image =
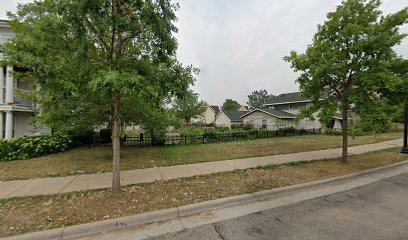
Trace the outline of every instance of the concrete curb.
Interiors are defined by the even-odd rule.
[[[3,238],[3,240],[29,240],[68,239],[72,239],[80,237],[88,236],[93,234],[109,232],[115,230],[131,227],[136,228],[159,222],[163,222],[174,219],[190,216],[197,215],[203,212],[230,207],[263,200],[269,198],[275,198],[279,194],[290,194],[297,191],[302,190],[314,189],[320,186],[332,183],[339,182],[369,175],[373,175],[392,170],[402,166],[408,165],[408,160],[401,162],[373,169],[366,170],[359,172],[345,175],[296,185],[258,192],[251,194],[247,194],[235,196],[194,204],[140,214],[131,216],[112,219],[55,229]]]

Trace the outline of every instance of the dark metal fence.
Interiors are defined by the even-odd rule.
[[[321,134],[321,129],[303,129],[297,130],[290,128],[286,129],[281,129],[270,131],[263,130],[253,131],[249,131],[226,133],[207,132],[203,135],[190,137],[184,136],[166,136],[165,139],[160,140],[146,136],[143,134],[137,137],[133,136],[126,136],[121,139],[121,145],[124,146],[140,147],[153,146],[163,146],[208,143],[217,142],[226,142],[257,139],[280,137],[294,136],[318,134]],[[110,139],[102,138],[98,136],[92,136],[88,137],[81,137],[79,144],[91,146],[111,145]]]

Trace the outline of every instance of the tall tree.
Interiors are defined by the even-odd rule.
[[[189,124],[192,118],[196,118],[202,116],[204,113],[206,109],[207,105],[204,101],[199,101],[198,97],[200,96],[196,93],[190,90],[185,96],[176,99],[174,103],[174,108],[176,112],[176,114],[179,118],[184,120],[187,124]]]
[[[224,111],[229,110],[238,110],[241,106],[237,101],[230,99],[226,99],[222,106],[222,110]]]
[[[253,109],[261,108],[262,106],[274,97],[272,94],[268,94],[268,91],[264,89],[262,90],[258,90],[254,91],[249,95],[248,96],[248,101],[247,103],[250,108]]]
[[[290,55],[284,58],[296,72],[300,72],[300,76],[297,81],[304,96],[312,99],[314,106],[304,111],[304,116],[320,110],[319,115],[324,122],[335,115],[336,111],[340,111],[342,115],[342,131],[343,135],[342,162],[348,162],[347,150],[348,124],[348,115],[350,111],[354,111],[364,117],[373,116],[369,112],[376,109],[381,103],[382,93],[386,88],[390,91],[394,91],[398,76],[389,68],[396,56],[393,47],[401,42],[406,35],[399,33],[399,27],[407,22],[408,12],[407,8],[393,14],[384,17],[379,9],[382,1],[376,0],[344,0],[334,11],[329,13],[324,24],[319,26],[312,43],[302,55],[292,50]],[[326,97],[324,101],[319,101],[322,95]]]
[[[149,112],[151,117],[163,111],[167,101],[175,96],[182,96],[193,82],[192,67],[183,67],[176,59],[177,42],[173,35],[178,30],[175,26],[177,5],[167,0],[44,0],[19,6],[16,14],[11,16],[10,26],[17,36],[3,48],[8,64],[13,64],[27,69],[27,71],[19,76],[37,86],[35,95],[42,108],[41,121],[56,129],[69,129],[79,127],[109,125],[113,127],[112,145],[113,151],[113,167],[112,190],[115,194],[120,191],[120,130],[125,122],[141,123],[144,114],[138,115],[134,113]]]

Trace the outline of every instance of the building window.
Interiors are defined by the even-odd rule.
[[[270,106],[269,109],[275,109],[275,107],[274,106]]]
[[[289,104],[289,109],[293,109],[293,104]]]
[[[262,120],[262,128],[265,129],[267,128],[267,120]]]

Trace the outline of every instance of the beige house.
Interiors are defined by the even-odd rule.
[[[284,128],[293,127],[297,129],[318,129],[323,127],[318,118],[317,113],[314,114],[314,120],[308,119],[297,119],[297,115],[300,113],[301,109],[309,107],[313,104],[311,100],[302,98],[300,91],[292,93],[282,94],[274,98],[264,105],[263,109],[255,109],[242,116],[243,122],[245,124],[252,124],[258,128],[264,128],[272,130],[280,128]],[[323,126],[325,127],[337,130],[341,130],[341,124],[342,118],[340,114],[336,114],[327,126]]]
[[[200,116],[196,118],[192,118],[190,122],[194,124],[204,124],[206,125],[215,123],[216,116],[218,115],[220,111],[218,106],[211,106],[207,104],[206,105],[206,109],[202,116]]]
[[[241,116],[242,120],[243,120],[243,124],[249,124],[257,128],[262,128],[270,130],[275,130],[281,128],[296,127],[297,123],[295,115],[283,111],[271,109],[255,109]]]
[[[230,127],[233,125],[238,125],[243,124],[243,120],[241,117],[247,113],[247,111],[239,111],[231,110],[227,110],[225,111],[221,111],[217,116],[215,120],[215,122],[216,126],[225,127]]]

